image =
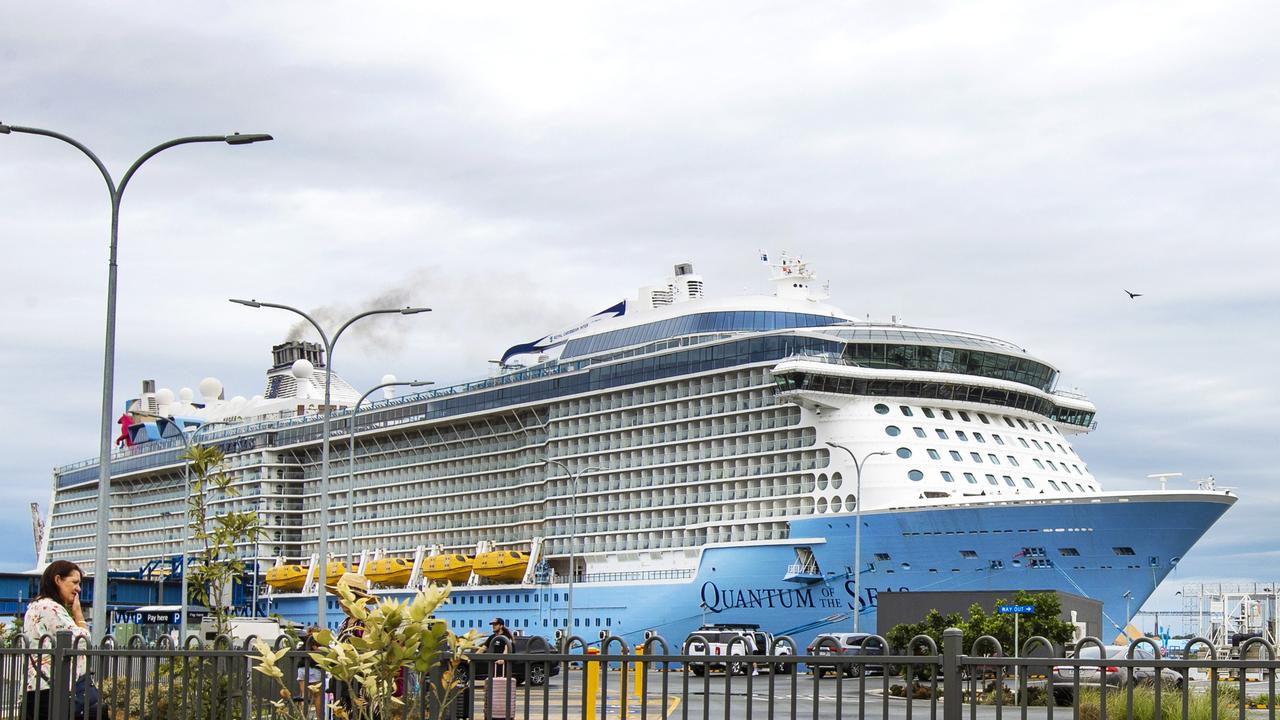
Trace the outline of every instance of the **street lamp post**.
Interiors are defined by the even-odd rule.
[[[596,466],[589,466],[582,468],[575,474],[562,462],[546,458],[545,463],[557,465],[564,470],[571,480],[571,496],[570,503],[571,519],[569,543],[569,558],[566,631],[570,636],[572,633],[574,580],[576,560],[575,554],[576,542],[576,507],[578,479],[582,473],[590,471],[600,471],[604,469]]]
[[[288,305],[251,300],[231,299],[231,302],[253,308],[265,307],[283,310],[299,315],[311,325],[319,335],[325,348],[325,379],[322,433],[322,459],[319,510],[318,560],[320,564],[317,585],[318,625],[326,629],[326,599],[327,569],[329,468],[331,421],[332,414],[331,397],[333,350],[344,331],[356,322],[370,316],[388,314],[410,315],[430,311],[430,308],[416,307],[406,307],[402,309],[376,309],[359,313],[341,325],[331,338],[310,315],[299,309]]]
[[[855,633],[859,631],[859,622],[861,611],[860,576],[862,572],[860,558],[861,553],[860,544],[862,521],[863,497],[861,491],[861,474],[866,462],[872,457],[890,455],[885,451],[874,451],[866,454],[860,461],[851,449],[841,444],[829,441],[825,443],[830,447],[843,450],[849,455],[855,466],[855,575],[854,580],[855,586],[854,625],[853,629]]]
[[[347,527],[347,540],[348,570],[354,572],[354,524],[355,486],[354,477],[356,419],[361,406],[370,395],[379,390],[396,386],[419,387],[433,384],[429,381],[396,381],[392,379],[381,383],[364,393],[352,409],[349,424],[348,490]]]
[[[98,507],[97,511],[92,624],[92,639],[99,643],[105,635],[108,622],[107,604],[109,576],[108,532],[110,467],[112,435],[112,417],[116,323],[118,227],[121,200],[128,183],[141,165],[158,153],[179,145],[195,143],[224,142],[230,145],[241,145],[273,140],[272,136],[265,134],[191,136],[174,139],[153,147],[137,159],[127,170],[117,186],[105,165],[87,146],[64,134],[46,129],[0,124],[0,134],[21,133],[50,137],[71,145],[87,156],[96,166],[105,180],[110,197],[111,208],[108,280],[100,432]]]

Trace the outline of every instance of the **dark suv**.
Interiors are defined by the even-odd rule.
[[[521,685],[526,682],[535,686],[545,685],[548,677],[560,674],[560,662],[549,659],[545,661],[508,660],[503,663],[508,666],[507,675]],[[520,635],[515,637],[509,653],[513,655],[521,655],[552,654],[552,645],[542,636],[528,636]],[[459,666],[457,674],[459,680],[464,683],[472,676],[478,683],[489,678],[495,661],[487,659],[476,662],[469,658]]]
[[[807,647],[806,652],[810,656],[806,663],[813,674],[819,676],[828,671],[841,672],[848,677],[855,677],[862,674],[864,670],[868,673],[883,673],[884,666],[853,662],[820,662],[822,657],[865,655],[885,655],[885,649],[873,635],[866,633],[835,632],[819,634]]]

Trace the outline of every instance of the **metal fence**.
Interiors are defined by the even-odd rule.
[[[656,635],[637,647],[605,634],[591,648],[582,638],[568,638],[552,653],[474,654],[462,666],[464,688],[450,707],[439,707],[439,678],[406,671],[400,681],[401,706],[382,715],[387,720],[423,720],[434,717],[623,720],[675,719],[686,720],[877,718],[983,719],[1004,717],[1085,720],[1187,718],[1276,718],[1276,649],[1261,639],[1246,640],[1234,658],[1222,658],[1206,639],[1191,640],[1187,650],[1203,657],[1160,658],[1154,641],[1145,638],[1119,648],[1089,637],[1076,644],[1073,657],[1062,657],[1044,638],[1030,637],[1015,657],[1008,657],[997,639],[983,636],[964,649],[960,630],[947,630],[941,648],[925,635],[913,639],[910,648],[886,652],[888,644],[876,635],[853,649],[830,644],[801,652],[787,637],[777,638],[771,647],[754,653],[745,641],[729,643],[717,654],[695,634],[675,648]],[[93,648],[64,634],[39,644],[0,649],[0,719],[101,720],[252,720],[288,717],[330,718],[343,689],[330,683],[301,648],[292,649],[281,662],[286,689],[254,670],[249,642],[235,648],[225,638],[206,646],[193,637],[185,648],[175,648],[165,641],[148,647],[138,638],[121,647],[109,640]],[[89,670],[97,698],[77,676]]]

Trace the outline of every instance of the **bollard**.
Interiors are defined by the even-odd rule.
[[[640,661],[633,663],[634,673],[632,692],[635,697],[642,699],[644,698],[644,686],[646,674],[644,663]],[[644,654],[645,650],[644,645],[636,645],[634,648],[634,654],[640,656]]]
[[[596,720],[597,716],[596,704],[600,689],[600,677],[602,670],[601,663],[597,660],[589,660],[585,663],[586,671],[586,700],[583,710],[583,717],[587,720]],[[587,648],[586,653],[589,657],[599,655],[600,650],[596,648]]]

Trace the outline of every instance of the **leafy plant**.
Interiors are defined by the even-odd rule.
[[[1132,714],[1129,716],[1128,691],[1111,689],[1104,694],[1096,688],[1081,688],[1079,702],[1079,720],[1101,720],[1101,703],[1105,697],[1107,717],[1118,718],[1131,717],[1135,720],[1153,720],[1156,716],[1155,692],[1152,687],[1138,687],[1133,690]],[[1189,694],[1187,712],[1183,716],[1182,703],[1182,693],[1169,691],[1162,692],[1159,718],[1183,718],[1187,720],[1232,720],[1240,714],[1238,689],[1220,688],[1217,703],[1217,717],[1213,715],[1212,696],[1206,692],[1193,692]]]
[[[346,583],[338,583],[339,601],[345,612],[364,626],[361,636],[335,637],[331,631],[321,630],[314,637],[320,648],[308,654],[318,667],[352,688],[351,700],[337,699],[333,706],[334,716],[340,720],[375,720],[403,713],[404,701],[397,694],[397,682],[407,670],[424,679],[424,700],[439,718],[465,688],[459,670],[467,651],[479,646],[480,636],[474,629],[461,638],[450,632],[444,622],[431,616],[449,594],[449,586],[430,586],[404,602],[387,599],[375,604],[355,595]],[[305,704],[292,703],[287,675],[278,665],[289,649],[275,650],[260,641],[256,643],[253,670],[277,681],[281,699],[273,702],[277,712],[294,720],[305,720],[309,711]]]
[[[23,624],[20,616],[15,616],[4,628],[3,635],[0,639],[4,647],[16,647],[23,632]]]
[[[188,461],[192,473],[191,491],[188,500],[191,533],[198,547],[189,566],[183,572],[189,572],[190,586],[194,595],[213,614],[217,634],[226,634],[229,630],[231,611],[223,602],[230,584],[243,577],[246,571],[245,561],[237,556],[236,545],[258,540],[265,533],[256,512],[229,512],[214,514],[209,505],[209,496],[215,493],[222,498],[234,497],[240,494],[222,468],[225,458],[223,452],[215,446],[193,445],[180,457]]]

